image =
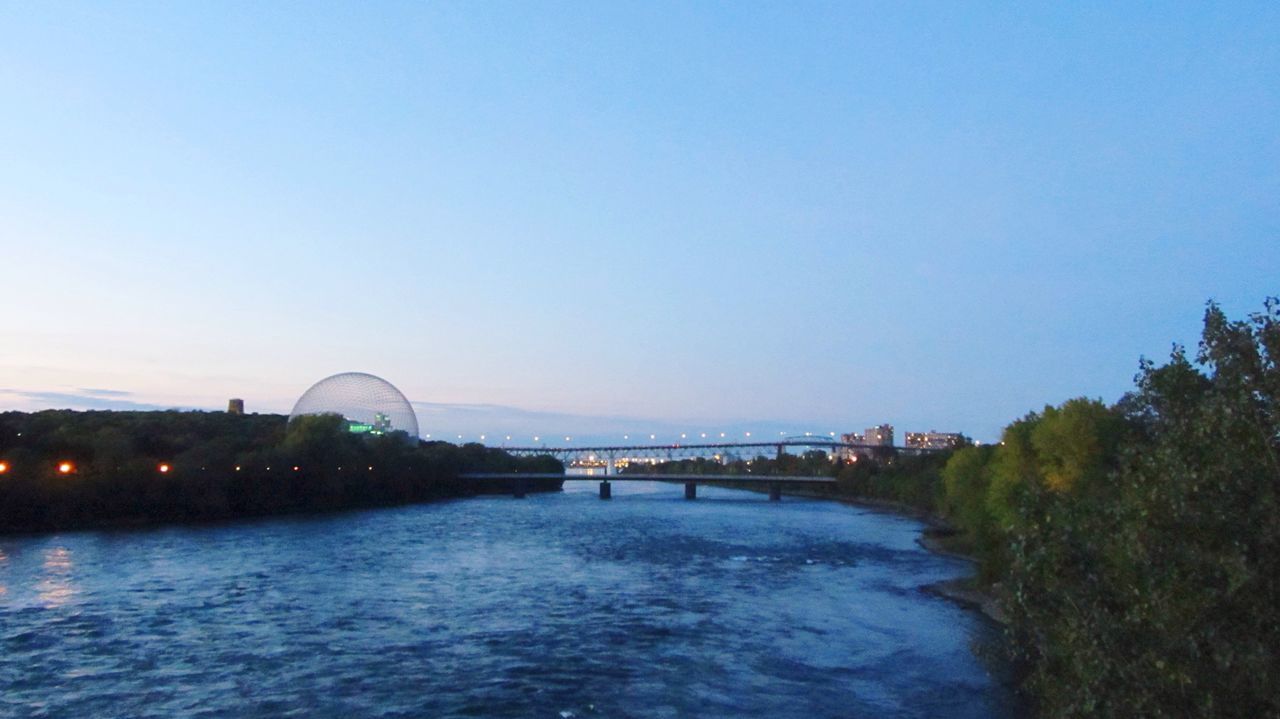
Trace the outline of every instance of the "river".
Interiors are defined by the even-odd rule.
[[[755,493],[702,487],[696,501],[685,501],[681,485],[617,482],[611,502],[596,498],[596,481],[568,481],[564,493],[471,499],[380,510],[216,525],[0,538],[0,717],[549,717],[1006,717],[1015,714],[1008,693],[971,649],[992,642],[996,631],[977,615],[921,591],[922,585],[964,573],[964,564],[918,547],[918,522],[826,501],[787,498],[776,504]]]

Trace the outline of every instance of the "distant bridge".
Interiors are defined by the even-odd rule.
[[[823,476],[718,475],[682,474],[651,474],[628,473],[601,478],[598,495],[603,499],[611,499],[611,482],[622,481],[655,481],[685,483],[685,499],[696,499],[696,486],[701,483],[740,483],[769,485],[770,501],[780,501],[783,485],[828,485],[836,483],[836,478]],[[569,480],[588,480],[596,477],[580,475],[568,475],[557,473],[467,473],[460,475],[460,479],[478,482],[500,482],[508,486],[516,497],[524,497],[527,490],[526,483],[538,480],[554,479]]]
[[[617,463],[621,460],[625,463],[654,460],[659,461],[699,458],[722,460],[729,458],[750,459],[768,454],[780,457],[790,448],[818,449],[825,452],[854,454],[890,450],[907,454],[925,453],[937,450],[861,443],[847,443],[836,439],[817,436],[789,437],[773,441],[700,443],[686,444],[590,446],[572,447],[501,447],[507,452],[521,456],[552,456],[567,464],[576,461],[601,462],[608,474],[613,474]]]

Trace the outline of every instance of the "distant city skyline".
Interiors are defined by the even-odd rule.
[[[449,404],[415,401],[409,398],[419,421],[422,439],[456,442],[481,442],[496,445],[578,444],[597,441],[615,443],[688,442],[723,439],[768,441],[772,439],[805,435],[838,436],[846,429],[813,422],[769,420],[712,420],[691,418],[683,421],[629,416],[582,415],[550,411],[538,411],[499,405]],[[133,398],[128,393],[84,388],[76,392],[19,392],[0,388],[0,399],[7,409],[26,411],[57,409],[133,411],[224,411],[226,406],[167,405],[143,402]],[[288,415],[293,405],[257,407],[246,401],[244,412]]]
[[[54,407],[225,408],[229,397],[245,398],[247,411],[285,412],[310,383],[341,370],[367,371],[389,379],[420,407],[451,408],[420,419],[423,433],[502,432],[555,418],[572,434],[648,423],[680,431],[762,427],[845,433],[888,422],[900,431],[958,431],[988,442],[1022,414],[1081,395],[1113,402],[1130,389],[1140,356],[1163,359],[1174,341],[1195,347],[1206,299],[1240,318],[1280,291],[1280,43],[1280,6],[1273,3],[1137,6],[806,3],[746,6],[668,2],[565,5],[394,3],[373,5],[11,4],[0,7],[0,250],[7,301],[0,315],[0,410]]]

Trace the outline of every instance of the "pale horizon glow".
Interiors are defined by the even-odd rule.
[[[377,4],[11,4],[0,7],[0,244],[8,302],[0,317],[0,410],[54,407],[225,408],[228,397],[244,397],[251,411],[285,412],[310,383],[340,371],[365,371],[390,380],[418,407],[448,408],[419,419],[424,435],[644,436],[699,432],[857,431],[885,421],[904,431],[960,431],[987,442],[1023,413],[1079,395],[1114,401],[1130,388],[1141,356],[1161,360],[1175,341],[1195,347],[1205,300],[1240,318],[1280,291],[1280,42],[1280,5],[1263,2],[1149,7],[816,3],[772,6],[662,2],[567,5],[390,2]]]

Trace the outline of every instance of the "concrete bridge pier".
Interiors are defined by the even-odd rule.
[[[611,484],[607,479],[602,481],[599,486],[599,495],[600,499],[611,499]]]
[[[522,479],[515,479],[512,483],[513,498],[525,498],[527,491],[527,482]]]
[[[686,500],[691,500],[696,499],[697,486],[696,482],[688,481],[684,484],[685,492],[684,496]]]
[[[769,497],[770,501],[781,501],[781,494],[782,486],[780,482],[770,482]]]

